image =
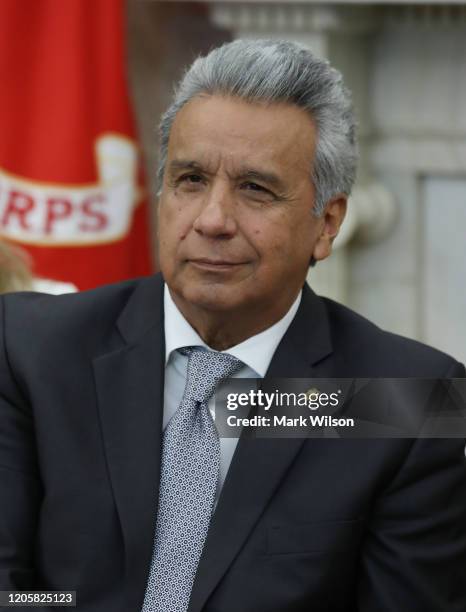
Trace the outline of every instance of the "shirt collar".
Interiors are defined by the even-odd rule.
[[[277,347],[288,328],[298,309],[302,294],[302,290],[287,313],[276,323],[262,332],[249,338],[242,342],[224,351],[234,356],[256,372],[259,377],[264,377]],[[171,354],[178,349],[187,346],[201,346],[213,351],[202,339],[181,313],[174,302],[166,285],[164,285],[164,325],[166,350],[165,355],[165,364],[167,364]]]

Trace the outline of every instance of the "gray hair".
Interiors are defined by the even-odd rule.
[[[253,102],[288,102],[306,110],[315,122],[317,129],[316,159],[310,172],[316,194],[314,214],[320,217],[327,202],[338,193],[349,195],[355,179],[358,155],[357,150],[355,119],[350,94],[343,83],[342,75],[325,60],[318,58],[306,47],[290,41],[256,40],[236,40],[214,49],[205,57],[198,57],[187,71],[176,88],[173,102],[163,115],[159,126],[160,142],[160,152],[158,172],[158,182],[161,189],[166,161],[170,130],[177,113],[192,98],[201,94],[216,94],[236,97]]]

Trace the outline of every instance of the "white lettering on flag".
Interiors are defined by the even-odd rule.
[[[137,152],[135,144],[128,138],[115,134],[106,134],[97,139],[95,149],[99,183],[91,185],[72,185],[36,182],[12,175],[0,169],[0,234],[7,238],[26,243],[45,245],[83,245],[115,241],[125,236],[129,231],[134,207],[139,199],[136,176],[137,168]]]

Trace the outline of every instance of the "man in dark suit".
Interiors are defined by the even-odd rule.
[[[343,219],[356,164],[354,123],[349,100],[338,73],[297,44],[238,40],[197,61],[185,76],[172,106],[162,120],[161,193],[159,208],[159,258],[162,274],[71,296],[15,295],[3,298],[0,375],[0,589],[76,590],[79,611],[234,612],[405,612],[463,612],[466,608],[466,471],[463,439],[255,439],[243,434],[237,443],[218,439],[211,416],[213,390],[223,376],[316,378],[347,377],[464,377],[464,367],[449,356],[422,345],[385,332],[343,306],[317,296],[304,284],[309,262],[326,258]]]

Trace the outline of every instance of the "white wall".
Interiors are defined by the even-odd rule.
[[[453,354],[456,358],[466,362],[466,177],[459,179],[432,176],[423,180],[421,193],[424,216],[423,242],[421,246],[423,273],[421,279],[421,297],[423,317],[421,321],[422,336],[430,343]]]
[[[390,15],[386,14],[372,40],[369,82],[370,121],[372,134],[367,146],[372,173],[391,191],[397,204],[398,220],[394,229],[388,237],[371,247],[352,245],[349,269],[349,305],[384,327],[435,345],[465,361],[466,357],[466,50],[466,10],[464,6],[455,13],[438,11],[434,16],[422,9],[393,9]]]

